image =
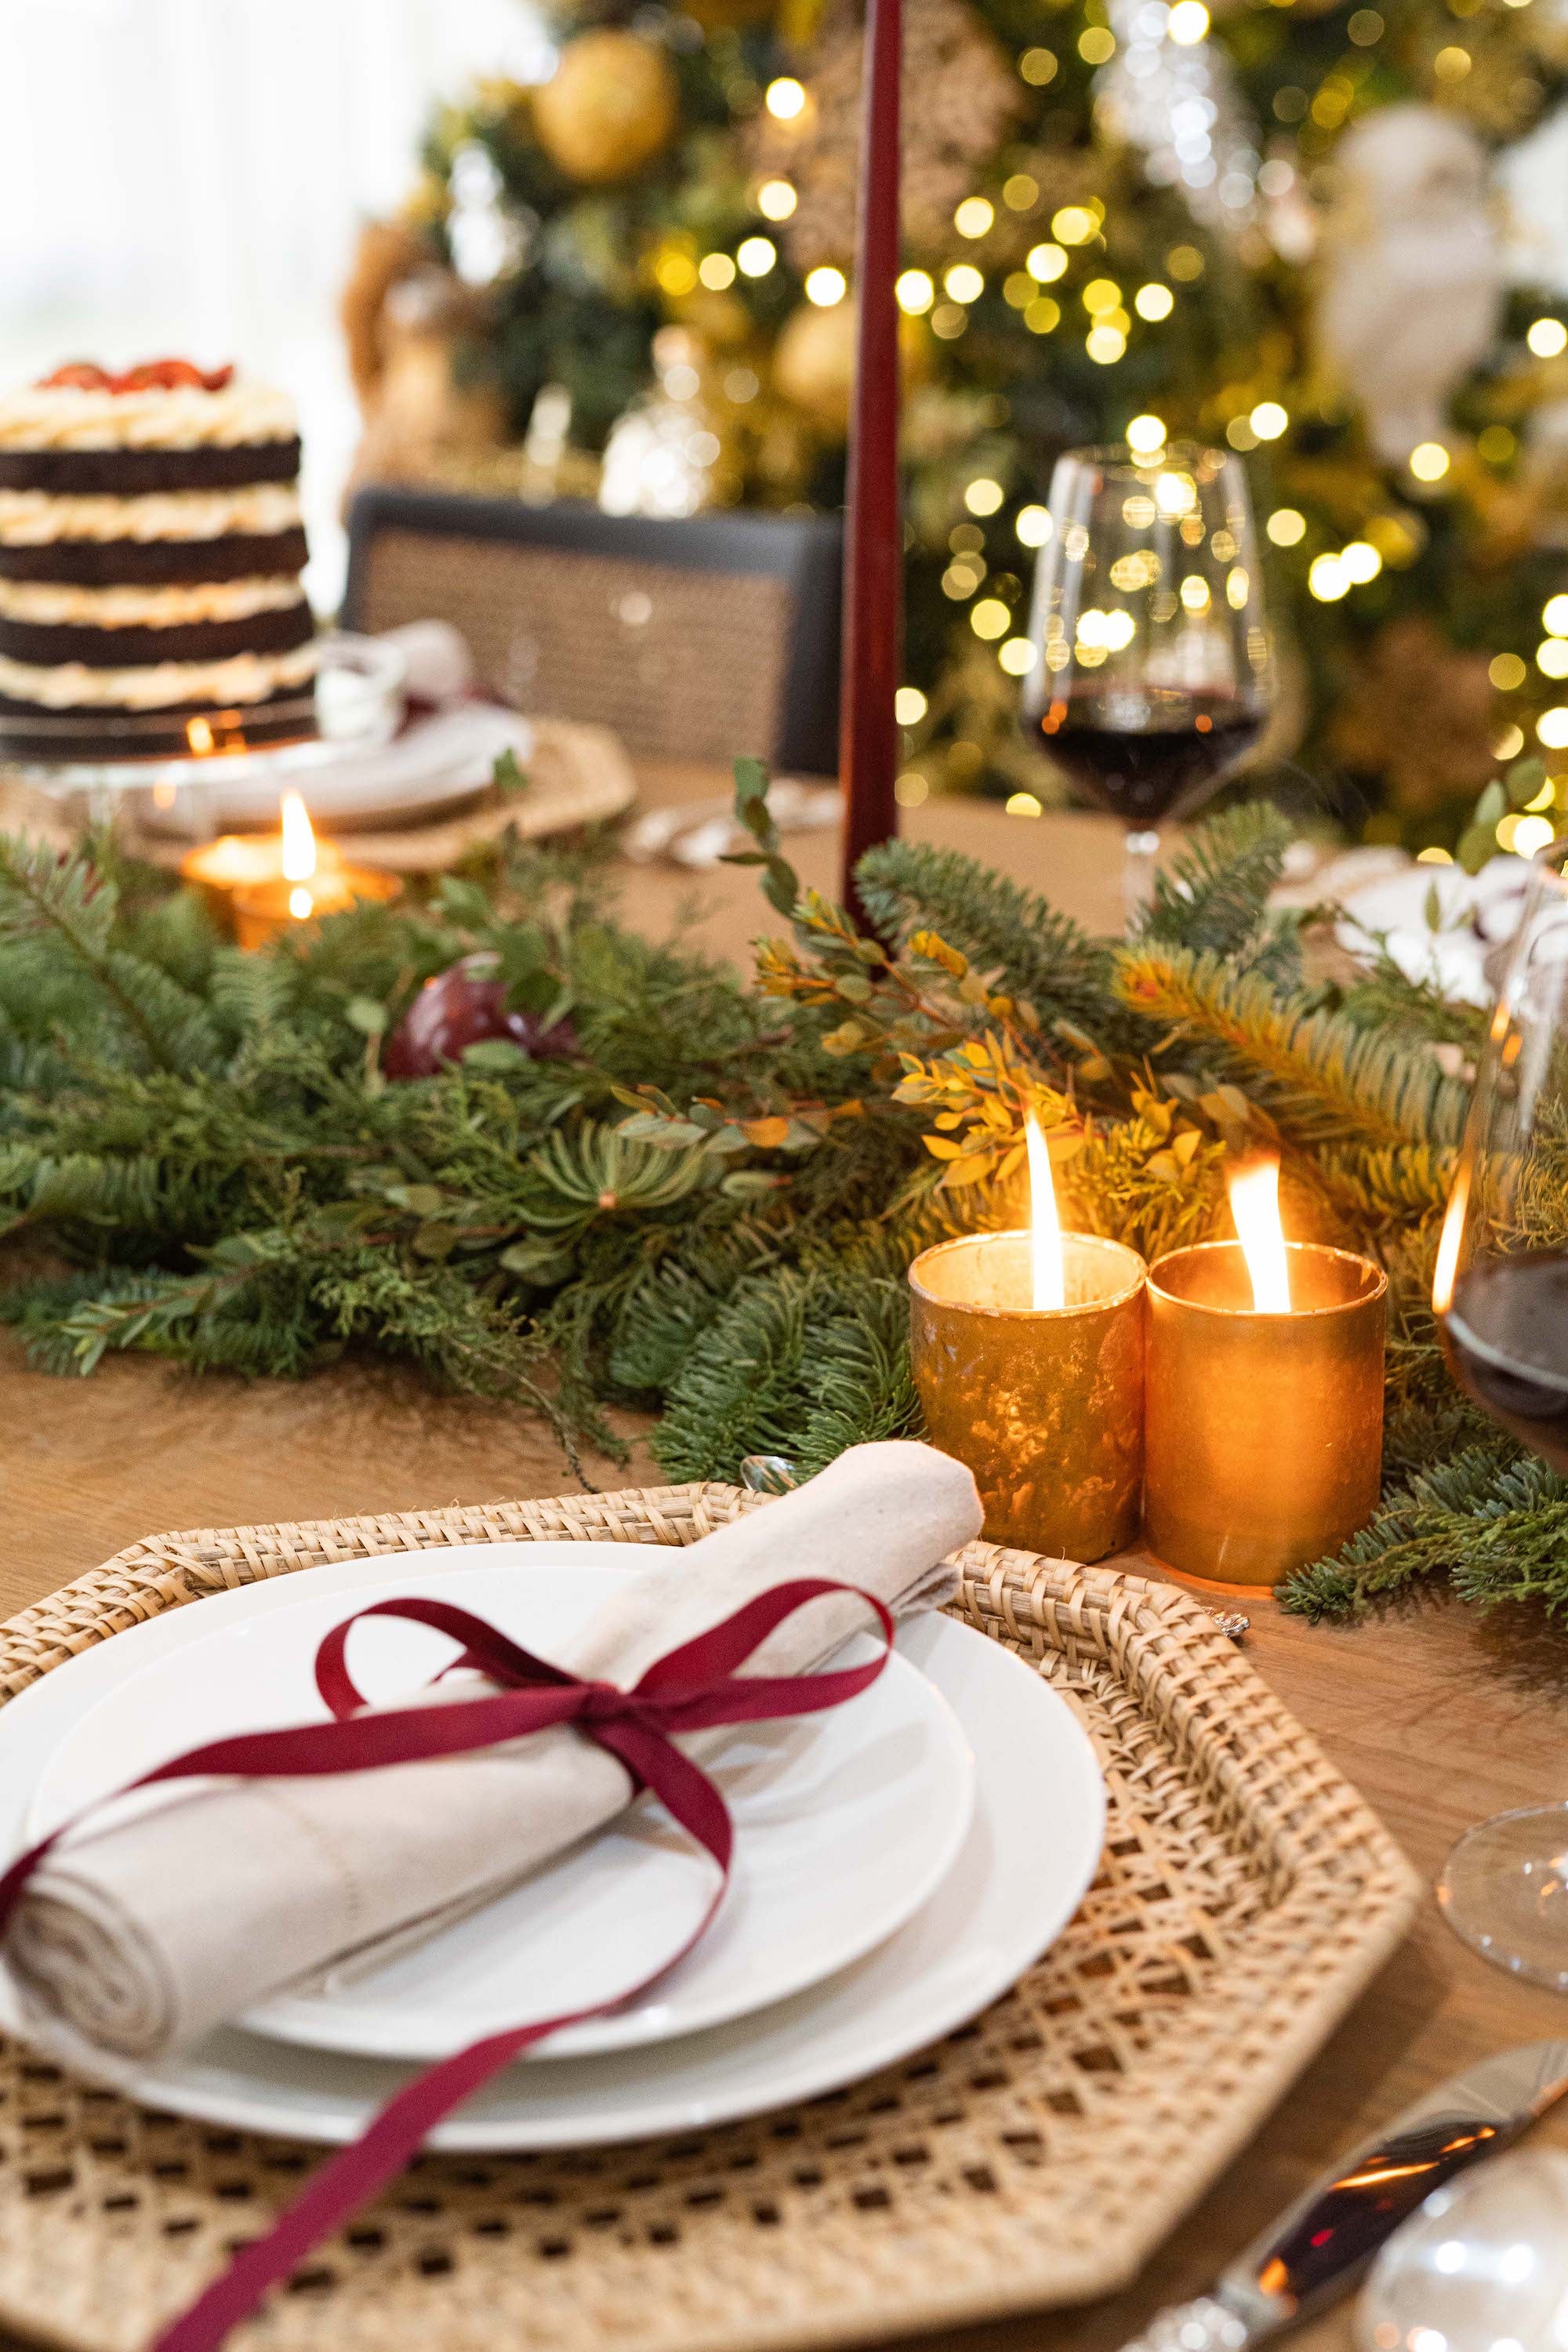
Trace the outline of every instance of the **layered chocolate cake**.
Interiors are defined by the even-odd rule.
[[[101,716],[107,751],[120,719],[154,715],[174,722],[228,711],[248,737],[282,731],[264,706],[298,703],[315,669],[314,622],[299,581],[307,551],[297,487],[300,448],[290,401],[272,389],[174,359],[112,376],[91,365],[65,367],[38,384],[0,400],[0,716],[78,719],[86,735]]]

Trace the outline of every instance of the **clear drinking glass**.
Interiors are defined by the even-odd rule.
[[[1438,1251],[1432,1296],[1451,1370],[1470,1397],[1507,1432],[1560,1472],[1568,1473],[1568,840],[1559,840],[1539,855],[1493,1017]],[[1447,1918],[1464,1940],[1497,1965],[1559,1990],[1568,1990],[1568,1802],[1505,1813],[1468,1832],[1448,1858],[1436,1892]]]
[[[1176,443],[1155,450],[1115,446],[1069,451],[1056,466],[1049,495],[1050,528],[1037,558],[1029,627],[1036,659],[1025,680],[1025,726],[1085,796],[1120,817],[1127,829],[1124,887],[1130,925],[1149,898],[1162,820],[1188,814],[1254,749],[1274,706],[1274,677],[1253,519],[1245,475],[1237,457],[1211,449]]]

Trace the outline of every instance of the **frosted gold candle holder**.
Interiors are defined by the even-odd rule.
[[[1145,1428],[1147,1542],[1159,1558],[1182,1572],[1218,1581],[1268,1586],[1303,1564],[1333,1552],[1371,1517],[1378,1500],[1382,1446],[1386,1278],[1374,1264],[1351,1253],[1315,1244],[1287,1244],[1292,1307],[1289,1313],[1254,1311],[1251,1282],[1239,1243],[1215,1243],[1181,1250],[1158,1260],[1150,1271]]]
[[[1096,1236],[1063,1234],[1064,1307],[1034,1308],[1030,1234],[1014,1232],[967,1235],[931,1248],[910,1266],[912,1370],[931,1442],[971,1468],[984,1507],[986,1538],[1087,1563],[1124,1547],[1137,1538],[1142,1474],[1145,1266],[1132,1249]]]

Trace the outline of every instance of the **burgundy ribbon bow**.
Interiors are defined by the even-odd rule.
[[[702,1917],[677,1950],[609,2001],[489,2035],[417,2074],[387,2102],[356,2140],[329,2160],[266,2234],[247,2246],[195,2303],[159,2335],[152,2352],[211,2352],[321,2238],[401,2171],[430,2131],[451,2111],[525,2051],[557,2031],[619,2008],[649,1990],[694,1948],[714,1918],[729,1882],[734,1827],[718,1787],[672,1743],[680,1736],[710,1727],[829,1710],[868,1688],[886,1666],[887,1648],[867,1664],[818,1675],[779,1678],[738,1675],[737,1670],[777,1625],[814,1599],[848,1592],[868,1602],[890,1644],[894,1621],[876,1597],[827,1579],[801,1579],[761,1594],[721,1623],[656,1661],[631,1690],[577,1678],[536,1656],[469,1612],[433,1599],[390,1600],[358,1612],[326,1636],[316,1656],[316,1682],[334,1721],[228,1737],[185,1752],[117,1791],[193,1777],[302,1777],[367,1769],[481,1749],[554,1725],[571,1723],[625,1764],[637,1792],[648,1789],[718,1865],[719,1880]],[[478,1697],[368,1715],[346,1666],[347,1635],[363,1616],[414,1619],[462,1644],[459,1661],[502,1687]],[[74,1820],[25,1852],[0,1878],[0,1938],[29,1876]]]

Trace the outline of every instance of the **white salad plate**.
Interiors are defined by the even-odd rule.
[[[735,1727],[714,1773],[737,1828],[733,1869],[719,1915],[694,1951],[646,1994],[616,2013],[562,2031],[536,2052],[540,2060],[617,2049],[701,2030],[787,1997],[856,1960],[913,1916],[953,1863],[973,1815],[974,1772],[969,1746],[947,1702],[918,1670],[895,1654],[871,1688],[826,1714]],[[437,2059],[512,2026],[613,2000],[680,1948],[699,1925],[715,1889],[712,1862],[650,1801],[452,1923],[384,1959],[268,1999],[239,2021],[251,2030],[323,2049],[383,2058]],[[54,1750],[36,1785],[27,1833],[37,1838],[183,1749],[233,1732],[328,1718],[312,1675],[319,1643],[349,1613],[340,1595],[315,1594],[275,1612],[207,1631],[191,1612],[187,1640],[98,1699]],[[442,1571],[440,1593],[547,1659],[568,1659],[587,1622],[636,1576],[622,1546],[596,1546],[597,1558],[520,1572],[494,1559]],[[355,1683],[370,1704],[391,1704],[417,1693],[454,1655],[452,1642],[415,1623],[380,1618],[355,1628],[349,1654]],[[429,1591],[429,1574],[406,1568],[361,1597],[362,1603]],[[183,1790],[142,1793],[136,1804],[180,1802]],[[874,1656],[868,1640],[845,1657]]]
[[[515,2066],[490,2082],[430,2137],[433,2147],[479,2153],[581,2147],[699,2129],[816,2096],[890,2065],[965,2022],[1014,1983],[1070,1921],[1096,1869],[1105,1830],[1104,1782],[1089,1740],[1070,1705],[1010,1650],[949,1617],[923,1615],[900,1629],[897,1654],[926,1677],[952,1707],[974,1755],[974,1815],[956,1862],[921,1911],[864,1957],[806,1991],[706,2031],[606,2054]],[[149,1620],[67,1663],[0,1709],[0,1853],[23,1844],[35,1787],[50,1757],[100,1698],[196,1637],[293,1608],[306,1592],[362,1605],[392,1584],[445,1592],[462,1570],[483,1563],[517,1574],[614,1561],[628,1573],[625,1548],[550,1542],[454,1548],[331,1565],[237,1589]],[[326,2143],[352,2140],[409,2075],[405,2063],[314,2051],[234,2028],[217,2030],[194,2050],[153,2067],[100,2059],[98,2074],[145,2104],[217,2124]],[[10,1980],[0,1970],[0,2030],[24,2030]]]

